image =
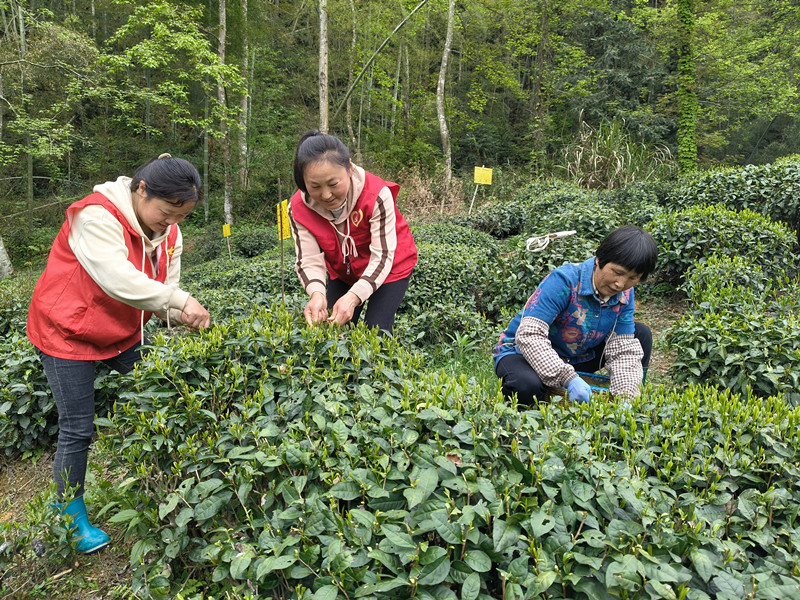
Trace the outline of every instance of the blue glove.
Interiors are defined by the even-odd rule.
[[[591,386],[583,380],[580,376],[577,376],[568,383],[567,388],[570,400],[576,402],[589,404],[591,400]]]

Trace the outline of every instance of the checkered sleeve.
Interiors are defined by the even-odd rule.
[[[553,348],[548,336],[550,326],[545,322],[534,317],[524,317],[521,321],[515,337],[515,342],[523,356],[539,376],[544,384],[551,387],[565,387],[576,375],[574,368],[562,360]]]
[[[605,366],[610,374],[610,385],[609,390],[612,396],[630,400],[638,396],[643,375],[642,360],[644,354],[640,342],[632,335],[619,335],[612,333],[607,342],[605,352],[606,361]]]

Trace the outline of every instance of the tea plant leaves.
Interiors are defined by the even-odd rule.
[[[718,390],[693,387],[679,393],[647,392],[630,411],[600,400],[587,411],[550,403],[518,410],[504,403],[493,386],[423,370],[423,357],[403,351],[395,340],[364,330],[310,329],[276,306],[183,340],[163,341],[141,363],[131,389],[110,417],[112,431],[101,440],[126,472],[133,496],[114,518],[148,543],[138,547],[137,580],[170,573],[163,597],[191,572],[230,588],[247,580],[265,597],[285,583],[306,588],[323,597],[399,600],[403,598],[531,598],[545,594],[554,598],[678,598],[690,587],[686,600],[781,588],[796,580],[798,548],[797,516],[800,443],[800,413],[777,398],[756,402]],[[207,384],[176,367],[190,360],[201,363],[221,381],[235,382],[213,394],[196,394]],[[153,423],[170,423],[172,443],[154,444]],[[290,364],[291,376],[269,365]]]

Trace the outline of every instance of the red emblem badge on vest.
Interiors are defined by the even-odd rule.
[[[363,218],[363,212],[360,208],[358,211],[353,213],[350,218],[353,225],[353,226],[358,227],[361,222],[362,222]]]

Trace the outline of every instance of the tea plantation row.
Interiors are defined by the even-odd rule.
[[[353,598],[494,599],[507,598],[800,598],[800,412],[779,399],[758,400],[698,386],[679,391],[649,389],[628,411],[603,400],[588,407],[554,404],[522,410],[504,403],[496,383],[427,372],[422,355],[360,328],[343,333],[327,328],[308,329],[294,314],[273,304],[182,341],[163,339],[131,378],[118,381],[120,401],[103,426],[102,451],[120,467],[119,499],[104,509],[133,536],[134,591],[146,597],[167,598],[184,588],[202,590],[204,597]]]

